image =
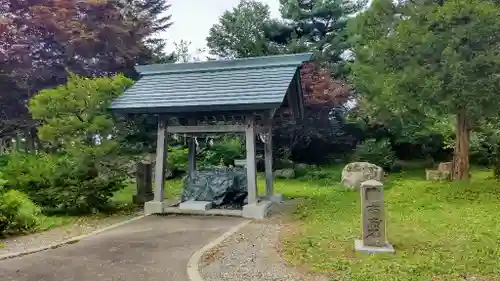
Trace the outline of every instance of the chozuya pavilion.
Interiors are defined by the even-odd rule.
[[[272,127],[286,118],[297,119],[303,117],[303,96],[300,75],[300,68],[303,62],[310,60],[311,53],[296,54],[191,63],[146,65],[135,67],[142,77],[112,104],[112,110],[118,113],[130,114],[145,113],[158,117],[157,142],[154,186],[154,200],[145,203],[145,213],[150,214],[167,213],[169,208],[164,201],[165,173],[167,165],[167,133],[190,136],[188,143],[188,160],[189,174],[196,170],[196,148],[192,137],[202,134],[212,134],[236,132],[244,134],[246,141],[246,169],[248,192],[247,203],[241,212],[242,217],[261,219],[267,215],[273,202],[281,201],[282,197],[274,193],[272,159]],[[257,190],[256,159],[256,137],[259,133],[265,141],[264,147],[266,186],[265,196],[259,198]]]

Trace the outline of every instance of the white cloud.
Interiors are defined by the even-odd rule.
[[[172,7],[166,12],[172,15],[172,20],[174,23],[168,30],[159,34],[160,37],[167,39],[167,51],[174,50],[174,42],[178,42],[184,40],[192,42],[190,51],[194,53],[197,49],[206,47],[206,42],[205,40],[208,35],[209,30],[218,20],[225,10],[230,10],[238,4],[241,0],[168,0]],[[279,0],[262,0],[260,1],[267,4],[271,7],[272,17],[279,17]]]

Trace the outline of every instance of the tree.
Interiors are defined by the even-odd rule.
[[[340,80],[332,78],[330,74],[327,70],[312,62],[304,63],[301,69],[301,76],[302,78],[301,83],[305,97],[305,106],[308,108],[322,108],[327,110],[327,111],[334,107],[343,106],[354,96],[349,86]]]
[[[166,40],[154,36],[166,30],[173,24],[171,20],[171,15],[164,13],[172,6],[165,0],[121,0],[116,3],[120,8],[126,20],[137,25],[136,29],[140,29],[147,30],[148,34],[144,37],[143,42],[146,48],[142,54],[139,57],[136,63],[140,65],[144,64],[161,63],[167,63],[174,62],[176,58],[174,54],[169,54],[165,53]]]
[[[227,11],[219,18],[219,22],[212,27],[207,38],[207,44],[210,54],[224,58],[250,57],[276,54],[278,52],[271,43],[265,36],[264,27],[270,20],[270,11],[269,6],[258,1],[252,0],[242,0],[233,10]]]
[[[112,100],[121,95],[126,89],[132,85],[133,81],[121,75],[113,77],[107,77],[90,79],[71,74],[68,83],[52,89],[43,90],[31,99],[29,105],[30,112],[34,119],[42,121],[39,131],[40,138],[54,146],[68,149],[83,146],[92,147],[96,145],[96,137],[100,138],[100,145],[113,141],[107,137],[116,135],[116,128],[109,111]]]
[[[12,156],[6,169],[12,187],[26,192],[38,203],[45,207],[69,210],[76,209],[87,212],[106,207],[109,198],[118,190],[123,187],[127,174],[125,157],[120,156],[119,145],[120,124],[115,121],[109,109],[111,102],[133,84],[133,81],[122,75],[112,77],[92,78],[70,75],[67,83],[52,89],[43,90],[29,101],[29,109],[34,119],[40,122],[39,137],[53,148],[51,154],[42,153]]]
[[[288,49],[301,51],[306,50],[314,52],[316,60],[329,70],[337,77],[343,77],[347,73],[344,62],[341,56],[349,47],[346,29],[348,17],[361,10],[365,5],[367,1],[320,0],[280,0],[281,7],[280,11],[284,20],[281,24],[277,23],[272,24],[273,28],[268,32],[268,36],[272,41],[289,46]]]
[[[334,109],[341,109],[345,102],[352,98],[352,91],[343,81],[333,78],[330,62],[336,64],[342,59],[338,56],[322,56],[331,48],[336,48],[340,54],[345,49],[334,40],[344,41],[344,36],[345,19],[338,18],[339,14],[345,15],[358,6],[334,1],[312,1],[308,4],[304,1],[294,1],[282,1],[282,14],[286,21],[282,21],[271,19],[268,6],[255,1],[243,1],[234,9],[225,13],[211,30],[210,35],[207,39],[210,53],[226,58],[258,56],[313,51],[316,55],[316,63],[307,63],[302,67],[301,74],[306,106],[306,118],[297,122],[281,122],[274,132],[277,146],[281,146],[283,157],[288,157],[316,144],[326,145],[339,140],[339,136],[343,134],[340,113]],[[303,153],[309,159],[300,159],[307,161],[321,160],[321,156],[318,152],[314,153]],[[338,37],[342,33],[343,38]]]
[[[164,30],[170,26],[170,17],[159,15],[169,7],[164,0],[77,1],[63,0],[47,0],[27,1],[14,0],[0,6],[0,35],[2,39],[0,43],[0,92],[2,103],[3,123],[2,127],[8,127],[17,130],[30,120],[26,107],[27,100],[40,90],[57,86],[65,83],[70,72],[89,77],[94,77],[124,73],[130,77],[138,77],[133,67],[138,63],[162,62],[172,58],[161,51],[163,42],[151,37],[157,32]]]
[[[497,115],[500,103],[496,97],[500,89],[500,54],[497,49],[500,38],[500,7],[495,3],[477,0],[447,1],[442,4],[424,4],[409,2],[393,7],[385,0],[380,0],[375,2],[366,15],[360,16],[358,26],[361,43],[356,46],[356,58],[353,68],[356,88],[367,90],[362,92],[363,98],[375,107],[384,107],[396,113],[400,111],[405,113],[418,112],[423,115],[445,118],[450,115],[455,116],[455,134],[453,179],[468,179],[470,133],[475,123],[487,117]],[[399,12],[396,20],[382,28],[375,19],[382,18],[387,14],[388,8],[396,8]],[[376,38],[376,34],[383,35]]]
[[[344,105],[353,97],[353,93],[349,86],[344,84],[342,81],[332,78],[329,71],[312,62],[302,64],[301,73],[301,83],[304,96],[304,118],[300,120],[282,120],[275,128],[274,132],[275,138],[275,142],[280,148],[279,154],[286,159],[292,157],[297,160],[309,162],[319,162],[324,161],[327,156],[324,149],[326,148],[330,149],[332,144],[345,147],[346,142],[352,141],[343,129],[343,113]]]

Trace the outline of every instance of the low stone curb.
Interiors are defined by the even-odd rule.
[[[193,254],[190,258],[187,265],[187,274],[190,281],[204,281],[199,272],[199,262],[204,254],[220,244],[225,240],[234,234],[242,228],[248,225],[252,220],[247,220],[232,228],[228,231]]]
[[[143,218],[150,215],[140,215],[142,216],[135,217],[128,220],[117,223],[97,230],[90,233],[71,238],[60,242],[53,243],[49,245],[36,248],[29,249],[21,252],[17,252],[0,255],[0,261],[13,258],[27,255],[47,250],[51,249],[55,249],[61,247],[65,245],[78,243],[79,241],[112,229],[129,223]]]

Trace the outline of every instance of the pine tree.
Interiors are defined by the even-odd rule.
[[[324,66],[330,69],[332,74],[340,77],[344,76],[347,72],[346,66],[341,56],[349,47],[346,30],[348,18],[361,10],[367,1],[323,0],[280,0],[282,17],[285,21],[281,23],[272,23],[267,32],[268,37],[274,42],[287,45],[290,52],[303,51],[307,50],[315,53],[315,58]]]

